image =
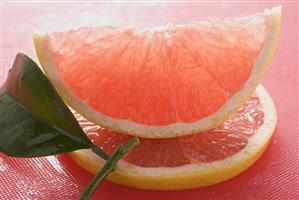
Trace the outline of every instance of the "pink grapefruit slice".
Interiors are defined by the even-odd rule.
[[[118,168],[108,176],[109,180],[116,183],[142,189],[169,190],[194,188],[218,183],[233,177],[245,170],[251,165],[261,156],[269,142],[276,124],[276,111],[271,98],[263,87],[259,86],[251,98],[233,115],[221,125],[211,130],[191,135],[174,138],[153,139],[141,138],[141,143],[131,152],[118,163]],[[133,137],[126,134],[114,132],[100,127],[86,120],[78,114],[77,118],[89,137],[96,144],[109,154],[113,152],[117,146]],[[85,169],[92,173],[97,173],[105,161],[98,157],[91,150],[79,150],[70,154],[76,163]]]
[[[172,25],[156,28],[143,29],[123,27],[86,27],[65,32],[47,33],[34,32],[34,39],[36,51],[43,69],[59,93],[69,105],[90,121],[112,130],[146,138],[162,138],[177,137],[211,129],[221,124],[239,108],[250,96],[260,82],[272,59],[278,38],[280,28],[281,6],[267,9],[263,13],[220,20],[213,20],[181,25]]]

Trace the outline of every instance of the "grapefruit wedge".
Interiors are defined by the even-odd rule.
[[[248,99],[260,82],[272,59],[278,38],[280,28],[281,6],[267,9],[263,13],[220,20],[212,20],[180,25],[169,25],[164,27],[143,29],[123,27],[87,27],[63,32],[49,33],[33,32],[35,47],[41,64],[46,74],[53,84],[58,92],[69,105],[90,121],[109,129],[145,138],[167,138],[193,134],[202,131],[208,130],[221,124],[230,116]]]
[[[276,111],[271,98],[263,87],[259,86],[251,98],[233,115],[220,126],[211,130],[192,135],[184,136],[173,138],[154,139],[140,138],[141,143],[131,152],[119,162],[116,170],[108,175],[108,180],[120,184],[141,189],[168,190],[188,189],[193,188],[210,185],[224,181],[242,172],[255,162],[262,154],[266,148],[269,142],[276,124]],[[93,124],[77,114],[77,118],[91,140],[109,154],[113,152],[117,146],[133,137],[126,134],[110,131]],[[92,173],[97,173],[105,162],[90,150],[80,150],[71,153],[70,155],[77,164]]]

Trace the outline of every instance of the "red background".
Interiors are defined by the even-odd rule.
[[[272,96],[276,104],[278,113],[278,123],[272,141],[262,158],[245,172],[229,181],[209,187],[191,190],[179,191],[141,191],[113,184],[106,181],[97,191],[93,198],[102,200],[119,199],[250,199],[299,199],[299,172],[298,151],[299,145],[298,122],[298,17],[298,2],[292,2],[274,3],[270,1],[260,3],[256,2],[246,3],[198,3],[142,4],[130,3],[124,4],[116,3],[112,4],[102,3],[17,3],[1,2],[1,57],[0,84],[3,82],[17,52],[24,52],[37,61],[31,36],[33,28],[51,31],[60,30],[87,25],[116,24],[125,25],[149,26],[163,24],[170,22],[179,23],[216,17],[240,15],[263,11],[266,7],[270,8],[275,5],[283,4],[283,11],[281,35],[275,57],[268,72],[263,81],[264,85]],[[67,155],[53,156],[45,158],[25,159],[10,158],[0,153],[0,199],[76,199],[93,176],[79,168]]]

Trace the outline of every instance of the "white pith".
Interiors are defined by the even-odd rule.
[[[88,103],[81,100],[69,89],[67,87],[60,78],[53,62],[52,56],[50,51],[48,51],[47,40],[48,35],[45,33],[34,33],[35,41],[36,45],[42,53],[39,57],[41,64],[47,75],[59,93],[68,104],[87,119],[95,123],[116,131],[122,132],[140,137],[151,138],[159,138],[176,137],[190,134],[210,129],[221,124],[243,104],[259,84],[269,65],[273,56],[279,33],[280,15],[281,17],[281,6],[275,6],[277,7],[263,11],[266,18],[269,35],[266,36],[264,47],[257,59],[254,62],[250,78],[245,82],[244,86],[240,91],[236,93],[215,113],[207,117],[191,123],[185,123],[179,122],[163,126],[145,125],[139,124],[129,120],[116,119],[102,114],[91,107]]]

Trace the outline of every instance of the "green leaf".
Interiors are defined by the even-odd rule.
[[[23,54],[17,54],[13,67],[9,71],[8,77],[0,93],[0,150],[8,155],[22,157],[31,157],[51,155],[56,154],[73,151],[78,149],[91,148],[94,146],[88,138],[67,106],[59,96],[50,82],[45,76],[36,63],[27,56]]]

